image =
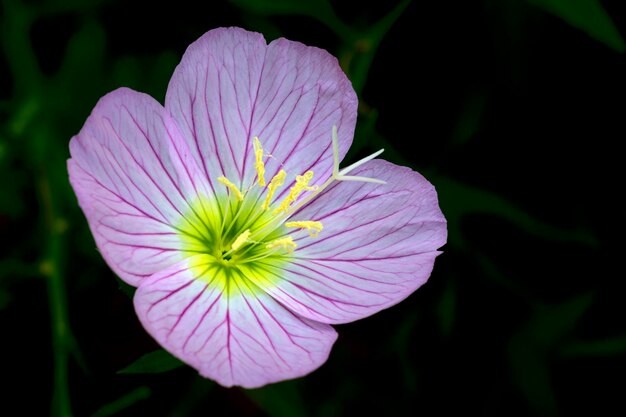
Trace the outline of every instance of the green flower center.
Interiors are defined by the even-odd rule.
[[[292,257],[292,253],[297,247],[290,234],[291,229],[306,230],[313,239],[323,230],[322,222],[311,220],[289,220],[292,215],[322,192],[334,181],[356,181],[376,183],[385,183],[381,180],[346,175],[350,171],[378,155],[382,150],[340,171],[339,162],[337,130],[333,125],[332,138],[334,163],[332,175],[321,185],[309,185],[314,175],[313,170],[297,176],[281,201],[273,201],[276,190],[285,184],[287,173],[282,169],[267,183],[265,177],[265,158],[271,155],[265,154],[258,138],[253,138],[255,178],[251,186],[242,192],[235,184],[225,177],[216,178],[225,188],[216,191],[215,197],[199,196],[190,204],[188,212],[183,215],[177,227],[183,254],[190,258],[192,273],[198,278],[227,289],[235,287],[241,290],[248,288],[254,293],[260,284],[266,288],[280,278],[280,272]]]
[[[282,224],[272,228],[273,217],[270,211],[261,209],[256,202],[257,196],[249,195],[241,201],[234,199],[225,193],[212,198],[200,197],[194,201],[178,227],[183,252],[189,256],[202,255],[205,261],[226,268],[234,268],[238,265],[264,259],[266,263],[275,260],[287,260],[291,254],[286,250],[277,250],[277,248],[267,248],[271,243],[283,237],[289,232]],[[252,240],[253,235],[261,239],[262,240]]]

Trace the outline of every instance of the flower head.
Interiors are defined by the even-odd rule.
[[[280,38],[267,45],[262,35],[231,27],[208,31],[187,49],[169,84],[164,106],[145,94],[122,88],[103,96],[79,133],[71,140],[68,167],[71,182],[103,258],[122,280],[137,288],[134,298],[136,312],[145,329],[169,352],[223,386],[254,387],[307,374],[325,362],[337,335],[331,324],[346,323],[368,316],[403,300],[427,280],[447,233],[434,188],[417,172],[374,158],[379,152],[344,169],[338,168],[351,143],[356,121],[357,97],[336,59],[323,50]]]

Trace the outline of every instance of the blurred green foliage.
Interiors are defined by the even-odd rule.
[[[625,46],[623,38],[599,0],[530,0],[530,2],[542,8],[575,27],[585,32],[594,38],[619,52],[624,52]]]
[[[456,410],[487,415],[555,415],[624,405],[608,399],[625,388],[597,382],[603,371],[625,371],[626,333],[616,282],[623,278],[608,273],[618,251],[613,238],[623,236],[625,217],[613,217],[616,207],[601,199],[623,190],[623,185],[592,193],[598,183],[613,183],[604,153],[590,150],[594,141],[606,147],[615,136],[623,141],[624,129],[614,132],[601,126],[626,110],[623,99],[613,114],[608,106],[597,111],[596,90],[626,93],[623,29],[626,13],[611,2],[616,18],[597,0],[523,0],[458,2],[444,7],[431,2],[343,2],[323,0],[232,0],[201,7],[190,1],[162,11],[152,3],[109,1],[2,0],[0,15],[2,54],[0,61],[0,231],[3,237],[0,264],[0,324],[6,329],[2,357],[10,362],[4,376],[16,381],[0,410],[3,415],[15,406],[23,414],[68,416],[161,415],[340,416],[360,412],[387,415],[429,415]],[[235,24],[262,30],[268,39],[282,36],[323,47],[338,57],[360,98],[358,129],[348,159],[384,146],[386,159],[417,169],[436,185],[449,226],[449,240],[428,284],[403,303],[362,322],[337,327],[341,336],[328,363],[310,376],[253,390],[225,389],[201,378],[161,349],[142,330],[132,311],[132,288],[119,283],[101,259],[67,181],[68,139],[78,131],[99,97],[118,86],[129,86],[163,100],[170,75],[187,45],[210,28]],[[593,67],[610,78],[606,85],[584,77],[553,94],[561,101],[547,103],[545,113],[524,113],[526,105],[540,107],[528,96],[551,97],[555,46],[567,57],[579,54],[588,67],[566,67],[578,77]],[[576,115],[557,116],[559,106],[570,109],[572,96],[595,131],[583,153],[558,132],[576,133]],[[546,118],[546,132],[531,132],[538,137],[516,141],[528,114]],[[507,151],[530,157],[522,174],[500,162]],[[538,178],[557,185],[563,169],[574,184],[539,194]],[[485,64],[462,50],[483,51]],[[464,29],[478,33],[463,41]],[[540,172],[551,162],[555,171]],[[416,69],[407,57],[420,61]]]
[[[181,361],[175,358],[163,349],[159,349],[143,356],[122,370],[118,371],[118,373],[123,374],[148,373],[158,373],[172,370],[184,365]]]

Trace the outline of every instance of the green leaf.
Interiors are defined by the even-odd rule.
[[[298,385],[299,381],[286,381],[265,386],[257,389],[244,391],[269,417],[289,417],[293,416],[306,417],[312,415],[305,405]]]
[[[331,4],[328,0],[275,0],[271,1],[263,0],[231,0],[231,2],[243,10],[260,16],[283,15],[299,15],[311,17],[317,20],[331,29],[339,36],[345,39],[352,38],[352,30],[337,17]]]
[[[335,14],[328,0],[275,0],[271,1],[261,0],[231,0],[231,2],[242,9],[253,13],[262,15],[285,14],[291,14],[311,16],[330,15]]]
[[[400,17],[411,2],[411,0],[403,0],[398,3],[390,12],[368,28],[364,33],[353,39],[345,38],[343,39],[352,42],[352,49],[348,57],[342,57],[344,69],[353,85],[353,87],[359,97],[361,97],[363,89],[367,81],[370,69],[374,59],[377,50],[384,37]],[[347,60],[350,63],[345,68]]]
[[[593,293],[588,293],[573,298],[557,305],[539,308],[535,312],[531,319],[523,325],[520,329],[511,339],[508,346],[508,354],[511,373],[514,382],[527,399],[534,415],[545,416],[557,415],[558,408],[548,366],[550,358],[554,351],[558,352],[558,345],[570,334],[593,300]]]
[[[143,386],[137,388],[134,390],[116,400],[103,406],[94,413],[91,417],[107,417],[117,415],[120,411],[124,410],[138,402],[146,399],[150,397],[151,391],[149,387]]]
[[[622,355],[626,354],[626,335],[592,341],[572,341],[565,344],[561,347],[560,352],[562,356],[571,358],[576,357],[610,356],[617,355]]]
[[[623,52],[626,48],[623,38],[599,0],[530,0],[531,3],[560,18],[572,26],[585,32],[591,37],[605,44],[616,51]]]
[[[593,299],[593,294],[589,293],[574,298],[558,305],[549,307],[541,310],[532,318],[530,325],[530,331],[534,339],[539,345],[547,348],[553,346],[560,341],[567,335],[572,332],[575,326],[583,315],[589,308]]]
[[[558,414],[557,411],[558,407],[545,355],[527,343],[523,333],[519,333],[511,339],[508,350],[508,354],[512,380],[525,397],[534,415],[541,416],[553,416]]]
[[[461,111],[458,121],[452,133],[451,142],[451,146],[460,146],[464,145],[476,135],[479,129],[486,108],[487,96],[486,92],[482,90],[472,91],[465,101],[464,107]]]
[[[46,96],[48,100],[48,107],[59,114],[54,116],[66,118],[66,123],[75,123],[87,115],[75,116],[67,109],[74,108],[90,108],[95,100],[102,94],[102,83],[93,81],[104,79],[106,39],[106,33],[103,27],[96,21],[88,20],[82,24],[79,30],[75,32],[68,42],[62,63],[51,84],[52,91]]]
[[[490,192],[461,183],[451,178],[426,175],[436,187],[442,210],[448,221],[449,237],[450,243],[466,249],[467,244],[461,231],[461,221],[464,216],[470,214],[491,214],[505,219],[518,226],[530,234],[557,242],[576,242],[593,246],[597,244],[595,237],[582,230],[564,230],[542,222],[533,217],[514,204],[499,196]]]
[[[185,364],[163,349],[159,349],[143,356],[124,369],[118,371],[118,374],[156,373],[160,373],[172,370],[180,367]]]

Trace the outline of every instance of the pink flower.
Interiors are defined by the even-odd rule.
[[[366,317],[403,300],[428,279],[439,249],[446,241],[446,221],[439,208],[434,187],[418,173],[382,160],[372,160],[379,152],[342,170],[338,165],[351,144],[356,121],[357,97],[336,59],[323,50],[280,38],[268,45],[260,34],[233,28],[210,30],[188,48],[170,81],[164,107],[148,95],[122,88],[103,96],[79,133],[70,140],[69,178],[100,250],[108,265],[126,282],[137,287],[134,299],[136,312],[145,329],[169,352],[223,386],[238,385],[249,388],[308,374],[326,361],[337,334],[331,324],[346,323]]]

